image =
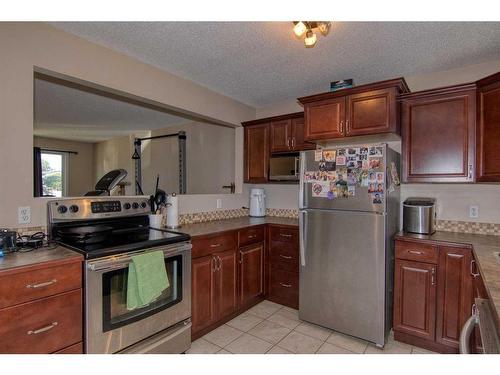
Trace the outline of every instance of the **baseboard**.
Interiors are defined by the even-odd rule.
[[[399,341],[404,343],[440,353],[447,354],[458,354],[458,350],[456,348],[448,346],[418,337],[407,334],[402,332],[394,331],[394,340]]]

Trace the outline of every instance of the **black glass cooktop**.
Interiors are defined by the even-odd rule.
[[[80,236],[68,235],[68,227],[54,228],[54,234],[56,241],[62,245],[70,248],[83,254],[86,259],[90,259],[123,253],[142,249],[188,241],[190,240],[190,236],[186,234],[164,229],[155,229],[139,223],[127,223],[107,222],[95,228],[102,230],[105,227],[103,232],[92,232],[92,225],[73,226],[69,229],[76,230],[80,228],[90,229]]]

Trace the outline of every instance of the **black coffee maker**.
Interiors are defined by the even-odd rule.
[[[4,253],[16,251],[17,236],[17,232],[7,229],[0,229],[0,248]]]

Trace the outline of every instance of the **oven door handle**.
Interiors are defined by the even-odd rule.
[[[146,251],[137,251],[117,256],[112,256],[107,258],[89,262],[87,265],[87,269],[94,271],[106,271],[127,268],[131,261],[132,256],[142,254]],[[192,246],[189,242],[189,244],[185,244],[180,247],[174,249],[170,247],[163,250],[164,254],[164,258],[169,258],[183,253],[191,250]]]

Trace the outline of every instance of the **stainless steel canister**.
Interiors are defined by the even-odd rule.
[[[411,197],[413,198],[407,198],[403,203],[403,231],[405,232],[421,234],[431,234],[435,232],[435,220],[436,212],[435,210],[436,200],[433,198]]]

